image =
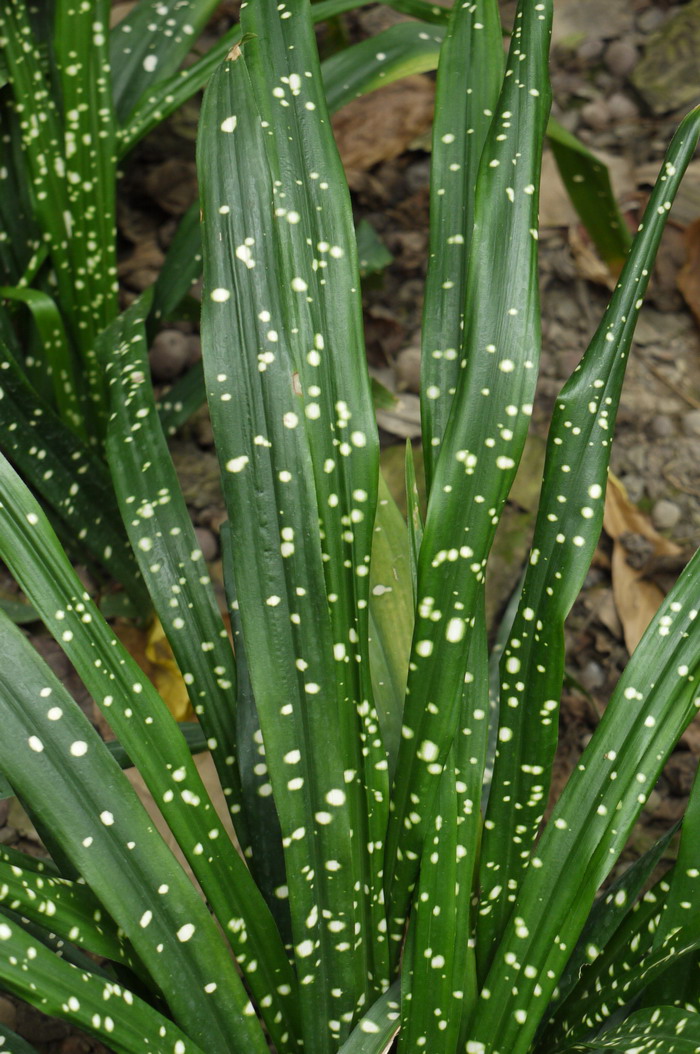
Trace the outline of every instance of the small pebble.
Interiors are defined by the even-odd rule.
[[[673,528],[679,522],[681,515],[681,511],[675,503],[665,499],[661,499],[654,504],[651,514],[652,521],[655,527],[660,530]]]
[[[632,473],[623,476],[621,480],[627,492],[629,499],[634,503],[640,501],[644,494],[645,490],[645,485],[644,480],[639,476]]]
[[[577,57],[582,61],[587,63],[594,62],[600,58],[604,50],[604,42],[602,38],[592,37],[583,41],[577,50]]]
[[[694,409],[684,415],[682,421],[683,429],[687,435],[696,436],[700,436],[700,409]]]
[[[16,1019],[17,1015],[15,1006],[11,1001],[3,996],[0,996],[0,1024],[4,1025],[13,1030],[16,1026]]]
[[[615,121],[620,122],[633,120],[637,117],[639,112],[637,107],[634,102],[622,93],[617,93],[613,94],[608,100],[607,104],[610,117]]]
[[[155,379],[161,381],[167,381],[172,380],[180,374],[188,361],[189,353],[188,338],[178,330],[172,329],[166,329],[158,333],[150,349],[149,358],[152,372]]]
[[[592,692],[596,689],[604,685],[606,678],[605,672],[599,664],[591,660],[579,671],[579,681],[587,691]]]
[[[196,527],[195,533],[199,547],[205,561],[211,561],[215,559],[219,552],[218,542],[213,532],[207,528],[201,527]]]
[[[398,391],[407,391],[418,393],[420,389],[421,347],[414,346],[403,349],[397,357],[394,368],[396,377]]]
[[[609,71],[619,77],[625,77],[634,69],[639,57],[636,47],[627,40],[621,39],[612,42],[605,51],[604,62]]]
[[[666,13],[655,6],[652,6],[637,16],[637,26],[641,32],[650,34],[657,30],[666,21]]]
[[[651,421],[650,425],[652,433],[659,438],[667,437],[673,434],[675,430],[673,423],[669,417],[665,415],[656,415]]]
[[[607,128],[610,122],[610,113],[607,105],[603,99],[599,99],[588,103],[582,107],[581,114],[583,121],[587,124],[589,128],[599,131]]]

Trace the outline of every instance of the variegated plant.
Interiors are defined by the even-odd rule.
[[[146,295],[99,334],[95,375],[110,398],[103,443],[130,547],[183,674],[199,724],[185,736],[85,592],[39,504],[7,461],[0,462],[0,555],[75,667],[118,739],[110,751],[19,630],[2,615],[0,771],[29,811],[52,859],[42,862],[0,847],[0,982],[15,994],[92,1032],[116,1052],[375,1054],[563,1054],[576,1051],[697,1052],[699,1048],[700,790],[692,793],[674,867],[644,893],[665,843],[654,848],[596,900],[669,754],[700,705],[699,556],[690,562],[637,648],[581,761],[544,826],[564,661],[563,625],[597,546],[616,410],[633,331],[668,210],[700,135],[700,111],[690,114],[675,137],[609,308],[583,359],[555,403],[533,547],[504,638],[496,698],[490,691],[483,588],[489,549],[525,442],[538,371],[537,208],[541,152],[549,112],[547,66],[552,0],[521,0],[504,65],[497,0],[478,0],[453,8],[440,50],[432,181],[432,224],[423,349],[423,438],[429,494],[423,519],[407,457],[408,524],[403,521],[379,475],[377,438],[362,336],[360,289],[349,195],[333,139],[308,0],[252,0],[241,10],[242,37],[213,75],[204,101],[199,146],[205,286],[202,332],[206,387],[229,515],[222,541],[233,649],[194,536],[157,413],[144,353],[151,297]],[[137,766],[199,885],[197,889],[153,827],[118,766]],[[211,752],[229,813],[218,817],[191,756],[202,749]],[[28,1045],[0,1028],[7,1049],[23,1052]],[[52,440],[37,429],[37,459]]]

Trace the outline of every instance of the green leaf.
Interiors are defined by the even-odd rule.
[[[393,26],[361,42],[343,49],[324,61],[322,68],[328,108],[331,112],[335,112],[354,99],[408,75],[432,70],[436,68],[444,31],[441,27],[430,27],[420,22],[404,22]]]
[[[204,732],[242,847],[250,845],[241,809],[242,792],[237,762],[235,727],[236,670],[231,647],[158,418],[148,368],[145,323],[150,304],[150,296],[135,302],[104,335],[112,350],[104,365],[112,412],[107,432],[106,448],[122,516],[157,613],[187,686],[190,699]],[[226,931],[251,992],[260,1006],[268,1029],[277,1046],[283,1046],[295,1014],[295,979],[272,918],[250,874],[230,841],[220,840],[211,869],[217,880],[207,889],[214,912],[224,925],[233,914],[243,925]],[[289,990],[282,998],[278,989]]]
[[[163,266],[153,288],[153,297],[149,319],[149,337],[152,336],[157,324],[172,317],[178,306],[201,274],[202,265],[199,202],[195,201],[182,218],[168,249]]]
[[[105,917],[100,903],[90,890],[61,878],[38,875],[31,871],[25,871],[14,864],[0,862],[0,904],[6,904],[28,919],[44,926],[48,924],[54,933],[74,942],[100,957],[132,962],[128,946],[109,917]]]
[[[206,400],[203,364],[199,360],[185,373],[162,395],[157,404],[161,425],[165,434],[171,436],[199,410]]]
[[[548,140],[559,171],[569,196],[603,260],[615,270],[620,270],[632,244],[632,236],[620,211],[613,192],[607,167],[590,152],[584,144],[551,118],[547,130]]]
[[[0,1047],[12,1054],[37,1054],[36,1048],[32,1046],[14,1032],[0,1022]]]
[[[539,341],[536,239],[531,235],[537,223],[537,193],[542,143],[549,106],[547,60],[552,4],[546,3],[529,18],[530,5],[520,5],[501,94],[485,144],[476,188],[475,233],[471,242],[466,295],[470,310],[466,323],[463,354],[448,426],[441,443],[428,424],[422,449],[441,444],[435,467],[418,567],[418,601],[401,744],[385,860],[395,957],[416,877],[417,859],[430,820],[442,767],[458,729],[468,729],[486,749],[482,729],[488,713],[481,691],[472,695],[473,714],[459,714],[465,682],[472,683],[480,672],[469,661],[485,650],[485,626],[476,613],[481,609],[485,564],[526,437],[536,381]],[[462,18],[472,21],[472,8],[461,8]],[[475,750],[478,768],[485,761]],[[478,811],[479,792],[472,806]],[[512,251],[501,252],[504,242]]]
[[[121,159],[145,136],[160,124],[205,86],[214,71],[234,45],[240,41],[240,27],[236,25],[227,32],[200,58],[191,65],[176,71],[163,79],[158,80],[145,90],[124,123],[118,134],[118,152]],[[125,47],[130,46],[127,39]]]
[[[217,5],[217,0],[189,0],[185,5],[178,0],[140,0],[112,31],[110,38],[110,64],[112,71],[112,91],[117,114],[122,124],[130,117],[134,109],[143,104],[159,83],[173,75],[192,48]]]
[[[499,8],[495,0],[481,0],[467,8],[455,4],[439,57],[431,170],[430,241],[423,317],[421,375],[423,439],[427,483],[430,490],[440,443],[446,427],[463,357],[465,307],[472,301],[464,295],[475,214],[475,191],[481,155],[501,88],[504,70]]]
[[[200,146],[200,182],[206,231],[203,336],[208,395],[231,522],[232,560],[250,676],[284,841],[297,966],[306,981],[299,989],[305,1042],[314,1050],[335,1050],[351,1027],[358,999],[383,981],[381,932],[369,920],[383,917],[375,861],[364,852],[368,840],[381,840],[386,806],[386,772],[372,767],[384,755],[374,746],[365,759],[359,750],[361,721],[376,728],[366,666],[358,672],[355,651],[367,638],[367,575],[376,487],[376,435],[362,339],[359,288],[349,204],[336,149],[329,132],[314,40],[305,5],[293,2],[286,20],[268,2],[245,9],[244,30],[257,35],[214,76],[205,99]],[[343,995],[334,996],[313,965],[319,958]],[[319,535],[307,526],[319,517],[330,559],[323,561]],[[268,82],[270,68],[283,80],[273,97]],[[339,448],[334,445],[332,428],[351,432]],[[365,780],[375,820],[368,830]],[[292,173],[309,171],[318,175],[297,183]],[[327,929],[323,914],[333,919],[341,940]],[[354,946],[341,935],[357,926]],[[352,541],[341,519],[352,515]],[[328,1032],[317,1028],[319,1018],[332,1023]],[[329,356],[341,342],[345,354]]]
[[[117,311],[116,206],[116,128],[109,58],[109,36],[110,0],[96,0],[75,6],[74,0],[55,0],[53,49],[57,82],[55,88],[61,100],[68,210],[64,218],[68,235],[73,279],[77,294],[71,319],[78,345],[84,357],[84,371],[98,422],[104,409],[93,341]]]
[[[211,1047],[201,1047],[167,1019],[130,991],[85,970],[81,970],[51,953],[16,924],[0,919],[0,979],[7,990],[33,1004],[45,1013],[68,1019],[109,1045],[116,1054],[137,1054],[145,1049],[177,1051],[181,1054],[209,1054]],[[7,1048],[20,1054],[32,1049],[25,1045]]]
[[[526,872],[529,851],[538,833],[548,794],[549,772],[556,748],[558,706],[564,669],[564,622],[587,573],[601,530],[611,441],[632,336],[668,211],[666,203],[672,201],[700,133],[700,110],[685,119],[672,142],[640,230],[606,314],[582,360],[556,400],[547,447],[543,482],[530,559],[509,641],[503,653],[500,670],[501,712],[496,762],[488,810],[480,878],[484,905],[479,917],[478,936],[482,977],[491,961],[501,929],[512,909],[512,897]]]
[[[150,601],[122,527],[112,487],[102,462],[55,414],[37,395],[24,376],[6,347],[0,343],[0,422],[2,429],[0,447],[14,463],[34,489],[65,525],[67,533],[100,565],[122,584],[141,611],[149,611]]]
[[[380,272],[390,265],[394,259],[368,220],[362,219],[358,225],[356,231],[358,258],[360,276],[363,278]]]
[[[399,982],[397,981],[373,1003],[357,1024],[351,1034],[339,1050],[337,1054],[387,1054],[400,1025],[399,1018]]]
[[[389,763],[389,774],[392,779],[397,759],[414,618],[414,608],[410,568],[409,542],[406,525],[389,491],[384,478],[380,473],[377,512],[375,522],[370,570],[370,657],[374,697]]]
[[[572,1054],[576,1051],[591,1051],[597,1054],[607,1051],[617,1051],[631,1054],[696,1054],[700,1047],[700,1015],[670,1006],[656,1006],[633,1013],[622,1024],[590,1042],[578,1044],[568,1048],[563,1054]]]
[[[231,555],[230,524],[227,520],[221,528],[221,550],[224,573],[224,583],[231,623],[237,671],[236,733],[242,794],[241,805],[250,839],[246,852],[248,862],[257,884],[277,922],[280,933],[288,947],[293,943],[282,838],[278,813],[271,790],[270,775],[265,759],[266,753],[251,683],[235,585],[233,563]]]
[[[4,661],[0,677],[4,735],[0,744],[0,765],[20,795],[32,804],[82,876],[124,932],[165,997],[175,1017],[207,1050],[229,1052],[232,1034],[236,1036],[235,1050],[267,1050],[257,1022],[245,1013],[248,998],[206,906],[153,827],[140,802],[83,713],[16,627],[0,616]],[[149,739],[147,715],[141,708],[127,717],[139,738]],[[14,533],[8,521],[7,486],[4,478],[2,492],[4,531]],[[0,977],[11,986],[16,972],[0,959]],[[225,999],[211,994],[207,986],[214,980],[226,991]],[[0,934],[0,939],[19,940],[13,927],[7,927]],[[27,979],[36,982],[37,970]],[[18,993],[27,997],[23,984]]]
[[[56,406],[60,417],[82,440],[86,439],[83,415],[78,396],[79,391],[73,357],[60,313],[53,299],[39,290],[5,286],[0,289],[0,297],[23,303],[29,310],[36,325],[42,343],[42,369],[46,370],[51,378]]]
[[[571,956],[557,986],[557,994],[548,1011],[552,1016],[560,1013],[559,1009],[584,975],[590,980],[590,969],[623,926],[631,923],[630,913],[634,904],[676,832],[679,825],[675,824],[671,829],[625,871],[595,902]],[[621,938],[622,947],[630,945],[630,933],[626,932]]]
[[[700,579],[700,556],[698,552],[669,593],[631,659],[590,742],[557,803],[532,857],[484,982],[483,991],[499,990],[498,1003],[483,999],[472,1023],[472,1039],[520,1054],[524,1054],[586,920],[597,889],[618,856],[671,750],[700,705],[697,683],[700,672],[700,645],[694,604]],[[665,958],[663,953],[648,968],[658,968]],[[525,962],[533,967],[526,973],[519,968]]]

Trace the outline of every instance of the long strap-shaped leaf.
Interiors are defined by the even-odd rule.
[[[611,442],[627,359],[637,318],[670,205],[700,135],[699,111],[685,119],[673,140],[641,228],[605,316],[582,361],[558,397],[551,424],[540,505],[531,554],[518,609],[500,665],[501,703],[499,738],[481,859],[482,904],[477,939],[482,979],[496,941],[511,910],[547,800],[550,768],[557,742],[557,717],[564,665],[564,620],[576,597],[589,566],[601,529]],[[546,611],[546,618],[535,619],[535,613]]]
[[[103,566],[121,583],[140,610],[148,610],[150,604],[147,591],[119,520],[118,509],[105,467],[94,452],[84,445],[39,397],[26,379],[6,346],[0,340],[0,447],[18,468],[37,494],[55,511],[71,533],[97,563]]]
[[[230,884],[247,880],[246,870],[216,813],[186,744],[159,695],[115,637],[75,575],[39,507],[6,462],[0,460],[0,499],[3,503],[0,553],[79,673],[132,760],[136,764],[223,927],[239,945],[245,943],[245,918],[234,912],[235,900],[230,893]]]
[[[133,305],[106,331],[112,350],[104,369],[112,410],[107,432],[106,449],[124,522],[157,612],[186,683],[190,699],[204,731],[240,841],[246,847],[250,842],[241,811],[242,794],[237,759],[235,712],[236,673],[234,657],[158,418],[148,371],[145,325],[150,297]],[[282,1045],[296,1016],[296,982],[273,920],[250,874],[229,842],[220,852],[227,857],[228,900],[213,904],[218,915],[226,902],[225,924],[232,912],[243,920],[243,926],[226,932],[276,1045]]]
[[[19,120],[25,154],[32,181],[34,211],[51,251],[61,303],[65,306],[68,318],[77,299],[73,283],[69,245],[71,230],[68,216],[70,210],[64,154],[63,132],[55,99],[49,88],[38,57],[39,49],[32,30],[24,0],[10,0],[0,8],[0,32],[3,38],[3,56],[7,64],[16,105],[19,109]],[[74,339],[78,336],[75,330],[71,335]]]
[[[352,751],[336,697],[336,667],[344,664],[347,643],[332,636],[322,555],[316,527],[319,516],[305,424],[304,405],[298,387],[280,288],[272,188],[261,125],[244,60],[235,49],[230,60],[214,75],[204,101],[198,159],[205,225],[205,292],[202,327],[208,398],[222,466],[224,494],[230,513],[234,573],[247,658],[284,845],[304,1036],[309,1051],[332,1052],[347,1032],[368,983],[367,947],[362,938],[361,875],[352,841],[367,822],[347,800],[357,774],[346,762]],[[321,351],[312,344],[306,352],[315,362]]]
[[[667,757],[700,704],[697,679],[700,673],[700,639],[696,605],[700,573],[700,552],[687,567],[652,622],[639,649],[633,655],[589,745],[558,802],[532,858],[485,981],[469,1039],[484,1044],[484,1052],[502,1050],[524,1054],[571,951],[585,923],[595,892],[615,861]],[[488,999],[496,986],[500,994],[498,1001]]]
[[[207,1054],[211,1048],[199,1046],[169,1020],[131,992],[114,983],[77,968],[54,955],[15,924],[0,918],[0,978],[5,988],[32,1003],[46,1013],[68,1019],[105,1042],[118,1054],[195,1054]],[[32,1049],[24,1044],[6,1048],[21,1054]]]
[[[52,931],[86,948],[94,954],[117,961],[129,961],[129,952],[111,919],[104,917],[101,904],[88,889],[61,878],[44,877],[11,865],[0,863],[0,903],[20,912],[28,919],[50,927]]]
[[[61,316],[54,300],[47,294],[39,290],[16,287],[1,287],[0,297],[24,303],[30,311],[40,337],[44,358],[41,368],[50,374],[56,406],[61,419],[75,431],[84,440],[84,422],[77,394],[79,389],[75,377],[75,365]]]
[[[140,0],[110,34],[110,59],[114,104],[120,121],[126,120],[134,109],[152,92],[154,85],[174,74],[191,49],[217,4],[217,0],[158,0]]]
[[[79,345],[86,355],[86,370],[91,391],[101,410],[99,375],[93,343],[95,337],[114,316],[117,310],[116,223],[116,128],[108,51],[110,6],[109,0],[98,0],[77,4],[72,0],[55,0],[53,53],[60,87],[65,143],[66,186],[69,200],[69,212],[66,218],[69,231],[73,281],[80,294],[76,299],[76,322],[79,333]]]
[[[547,57],[551,24],[551,2],[534,5],[522,3],[518,10],[503,89],[482,156],[476,193],[475,228],[467,276],[468,325],[462,369],[434,478],[418,567],[418,608],[404,718],[404,728],[385,863],[393,935],[401,933],[417,869],[417,857],[431,816],[439,777],[458,725],[457,715],[464,682],[475,674],[467,667],[472,635],[486,632],[476,617],[487,558],[497,523],[524,444],[535,386],[539,349],[536,234],[537,186],[542,142],[549,105]],[[482,706],[469,718],[469,724],[486,719]]]
[[[637,1011],[616,1028],[593,1041],[576,1045],[567,1049],[563,1054],[572,1054],[579,1051],[590,1051],[594,1054],[603,1054],[609,1050],[627,1054],[696,1054],[700,1048],[700,1015],[686,1012],[671,1006],[656,1006],[649,1009]]]
[[[361,887],[370,891],[361,930],[370,960],[368,981],[377,993],[389,982],[381,865],[388,810],[387,762],[372,694],[368,648],[369,568],[378,479],[378,438],[365,354],[359,277],[350,198],[340,158],[331,131],[308,0],[292,0],[282,12],[272,0],[259,0],[242,11],[242,29],[254,35],[249,44],[251,83],[259,111],[269,130],[263,139],[273,182],[275,226],[283,324],[294,337],[289,345],[303,400],[304,422],[318,500],[323,566],[333,642],[344,655],[335,665],[335,684],[346,769],[356,774],[346,783],[356,840],[354,856]],[[358,849],[363,840],[374,847],[371,853]]]
[[[475,211],[475,188],[483,148],[501,88],[504,69],[499,8],[496,0],[480,0],[476,3],[454,5],[439,60],[432,150],[430,208],[430,243],[422,328],[421,411],[426,478],[429,490],[460,373],[466,311],[472,308],[465,300],[465,288]]]
[[[0,679],[0,698],[3,714],[3,736],[0,742],[0,763],[20,795],[35,806],[68,857],[126,935],[164,995],[177,1021],[208,1050],[228,1054],[234,1045],[237,1051],[266,1051],[262,1030],[247,1010],[248,997],[205,904],[153,827],[139,800],[85,716],[18,629],[0,615],[4,656]],[[130,719],[140,736],[148,727],[136,711]],[[3,494],[3,529],[8,531],[7,508]]]

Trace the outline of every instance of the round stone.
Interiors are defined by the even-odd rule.
[[[677,525],[681,516],[681,509],[673,502],[665,499],[661,499],[654,504],[651,515],[652,521],[654,525],[657,529],[670,529]]]
[[[189,356],[189,347],[188,340],[184,334],[175,329],[163,329],[155,338],[151,347],[149,355],[151,370],[154,378],[159,381],[170,381],[177,377],[182,371],[188,362]]]

